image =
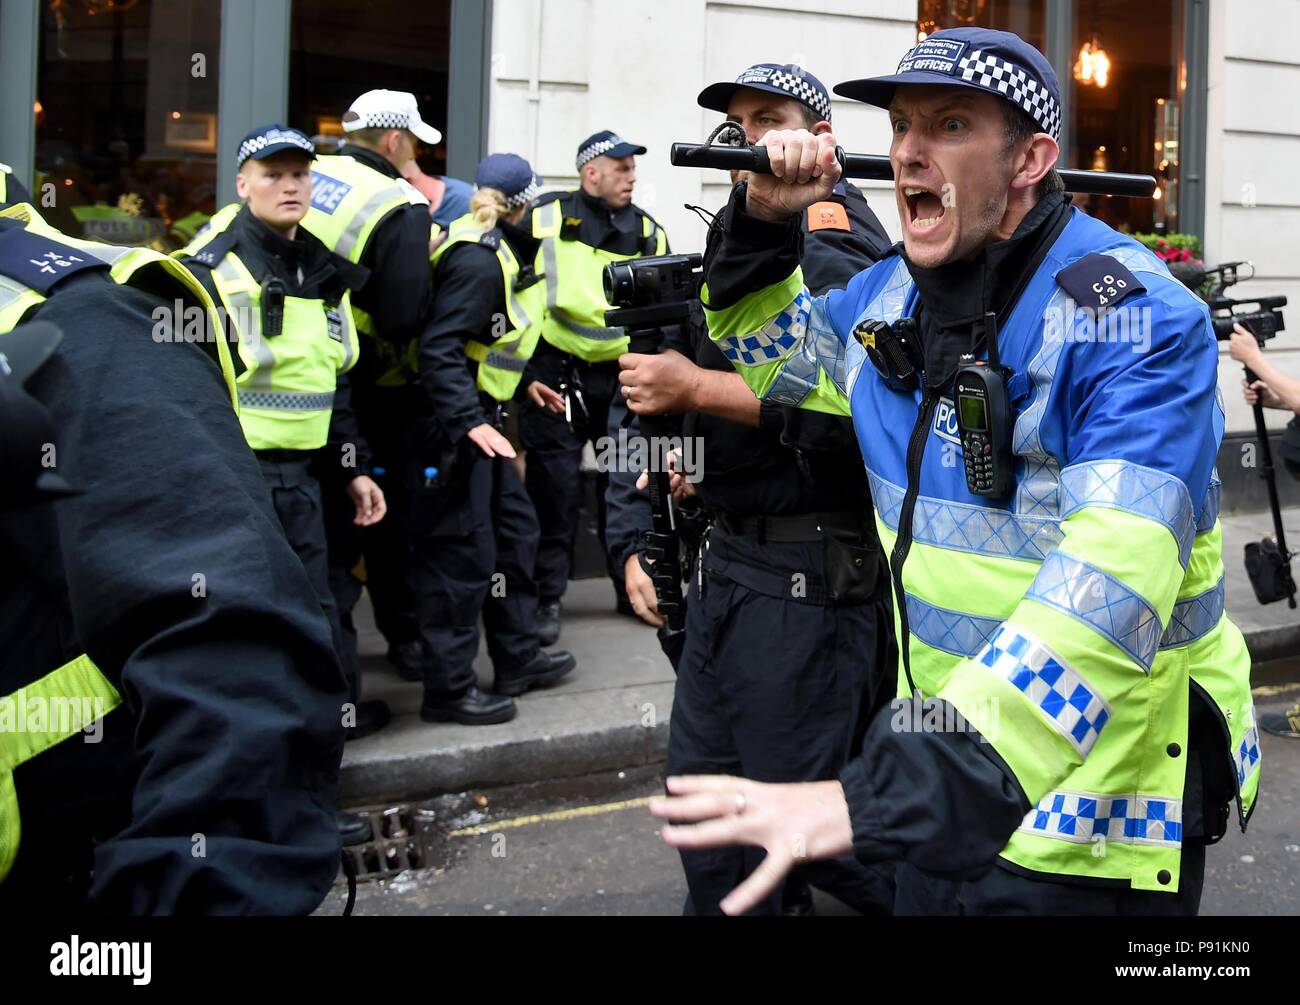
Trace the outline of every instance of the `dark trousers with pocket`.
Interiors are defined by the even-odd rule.
[[[540,598],[547,600],[559,599],[567,591],[577,530],[582,487],[581,464],[584,444],[606,437],[610,404],[619,389],[617,361],[589,365],[543,343],[531,362],[538,379],[558,391],[569,366],[580,384],[583,407],[571,391],[571,420],[525,401],[519,416],[519,435],[526,454],[526,487],[537,513],[540,535],[535,575]],[[597,475],[597,529],[602,554],[608,555],[605,540],[607,474]],[[606,558],[607,570],[620,598],[624,595],[621,570],[615,570]]]
[[[320,484],[312,470],[311,459],[295,460],[274,459],[263,453],[257,456],[263,477],[270,490],[274,509],[290,545],[302,563],[328,622],[335,648],[347,677],[351,702],[356,702],[358,685],[355,660],[348,659],[348,642],[343,631],[339,610],[331,586],[331,574],[326,535],[326,519]]]
[[[409,499],[409,531],[413,549],[415,597],[420,631],[432,658],[426,670],[425,697],[431,704],[462,696],[477,681],[473,665],[479,646],[479,619],[482,615],[489,654],[496,674],[508,673],[531,661],[539,650],[537,623],[538,591],[533,577],[539,534],[534,508],[510,459],[485,457],[477,447],[465,440],[445,484],[425,490],[413,487]]]
[[[762,544],[750,537],[726,534],[714,527],[704,557],[703,589],[690,584],[685,645],[676,682],[667,757],[668,774],[729,774],[769,783],[833,780],[860,747],[862,735],[874,709],[893,694],[890,608],[884,598],[846,607],[815,603],[824,560],[821,543]],[[797,866],[787,884],[808,883],[826,891],[865,914],[889,914],[893,903],[893,864],[871,866],[846,858]],[[765,855],[760,848],[732,847],[680,853],[690,893],[688,913],[718,915],[720,901],[749,875]],[[751,913],[776,914],[782,911],[782,890],[778,890]]]

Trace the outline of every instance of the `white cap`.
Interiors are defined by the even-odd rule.
[[[345,133],[371,128],[408,130],[424,143],[434,146],[442,141],[442,134],[421,119],[416,98],[412,93],[380,89],[366,92],[356,99],[342,118],[342,126]]]

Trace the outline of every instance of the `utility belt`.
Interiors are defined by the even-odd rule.
[[[704,589],[704,572],[720,575],[762,594],[817,606],[851,606],[876,600],[883,577],[882,555],[863,512],[847,510],[807,514],[742,516],[726,513],[717,514],[701,550],[696,589]]]

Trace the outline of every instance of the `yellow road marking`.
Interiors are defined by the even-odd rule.
[[[482,824],[451,831],[447,837],[474,836],[502,830],[518,828],[544,822],[557,822],[598,815],[646,806],[651,796],[624,801],[580,807],[498,821],[488,824]]]

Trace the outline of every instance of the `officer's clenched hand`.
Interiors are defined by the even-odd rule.
[[[844,793],[839,781],[792,784],[765,784],[731,776],[677,776],[666,779],[670,797],[650,800],[650,813],[679,826],[665,826],[661,831],[664,842],[678,849],[700,849],[737,845],[752,845],[764,848],[768,854],[756,870],[721,902],[721,910],[730,916],[744,913],[768,896],[799,861],[832,858],[852,854],[852,829]]]
[[[361,475],[352,480],[347,487],[347,492],[355,507],[354,525],[364,527],[373,526],[382,520],[386,514],[386,500],[382,490],[369,476]]]
[[[675,450],[667,454],[670,482],[669,487],[672,498],[679,503],[684,503],[697,495],[694,484],[687,479],[681,468],[681,453]],[[635,486],[638,490],[644,491],[648,490],[650,482],[650,475],[648,471],[643,471],[638,477]]]
[[[556,391],[540,381],[533,380],[529,385],[526,392],[530,401],[539,408],[544,408],[554,413],[564,413],[564,398]]]
[[[499,456],[512,459],[516,457],[516,453],[508,439],[489,423],[484,423],[469,430],[466,436],[487,456],[491,458]]]
[[[694,410],[701,370],[685,356],[673,350],[667,350],[662,353],[651,355],[629,353],[619,357],[621,393],[627,399],[629,410],[638,415],[650,415]]]
[[[836,140],[832,133],[815,135],[805,130],[771,130],[763,136],[759,144],[767,149],[772,175],[750,174],[748,180],[746,211],[753,216],[773,222],[781,222],[791,215],[801,213],[814,204],[829,198],[843,171],[835,157]]]
[[[664,618],[658,614],[657,598],[652,579],[641,567],[638,555],[634,554],[629,556],[625,563],[625,587],[628,600],[637,616],[655,628],[664,624]]]

